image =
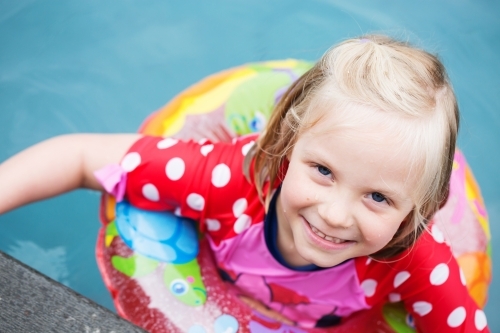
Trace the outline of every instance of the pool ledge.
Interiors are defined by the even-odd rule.
[[[74,332],[97,333],[139,332],[146,333],[142,329],[121,318],[114,313],[79,294],[74,291],[27,266],[8,255],[0,251],[0,332]]]

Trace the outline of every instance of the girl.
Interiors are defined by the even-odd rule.
[[[222,277],[237,286],[251,306],[263,305],[279,314],[282,320],[303,327],[330,327],[350,314],[388,302],[403,301],[407,310],[413,315],[418,332],[488,332],[485,315],[468,295],[463,276],[450,250],[431,221],[432,216],[446,200],[458,127],[458,106],[443,66],[435,56],[383,36],[367,36],[348,40],[329,50],[313,68],[292,85],[277,106],[264,132],[235,139],[232,143],[181,141],[172,138],[142,137],[135,135],[70,135],[48,140],[17,155],[0,166],[0,213],[27,203],[81,187],[108,191],[140,208],[159,211],[179,209],[182,215],[199,221],[201,230],[206,232]]]

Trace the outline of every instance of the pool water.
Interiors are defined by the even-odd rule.
[[[494,275],[486,311],[492,332],[500,332],[500,317],[495,315],[500,307],[500,255],[496,245],[500,236],[500,177],[497,173],[500,169],[500,58],[500,3],[491,1],[415,1],[411,2],[371,0],[355,1],[288,0],[216,1],[207,2],[187,0],[181,2],[126,0],[122,1],[0,0],[0,161],[39,141],[59,134],[83,132],[134,132],[147,116],[180,91],[208,74],[243,63],[271,59],[294,58],[315,60],[331,45],[345,38],[376,31],[407,39],[439,55],[447,67],[458,97],[462,118],[459,145],[466,155],[480,185],[489,212],[492,237]],[[99,194],[88,190],[81,190],[56,198],[33,204],[0,216],[0,249],[112,310],[112,301],[100,277],[95,260],[94,247],[99,226],[98,215]]]

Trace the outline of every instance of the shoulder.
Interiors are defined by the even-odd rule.
[[[369,303],[376,303],[380,301],[395,301],[400,300],[406,294],[419,289],[433,285],[438,285],[443,284],[452,274],[454,279],[460,279],[461,272],[448,244],[445,243],[442,235],[436,227],[431,227],[429,232],[424,232],[411,249],[408,249],[396,257],[382,260],[377,260],[367,257],[356,258],[356,269],[362,287],[363,283],[376,286],[372,295],[368,299]]]
[[[409,312],[415,319],[417,327],[423,332],[446,332],[458,328],[460,332],[474,332],[481,331],[485,326],[477,322],[476,318],[481,318],[485,315],[477,306],[470,296],[466,286],[466,280],[450,248],[439,229],[435,226],[431,226],[428,232],[424,232],[413,247],[394,258],[381,262],[359,257],[355,263],[361,286],[365,292],[367,303],[371,305],[402,301]]]

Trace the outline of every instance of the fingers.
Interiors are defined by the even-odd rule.
[[[231,142],[231,141],[236,135],[225,123],[221,124],[219,123],[216,130],[215,130],[221,142]]]
[[[204,138],[214,142],[230,142],[237,135],[228,127],[223,113],[219,112],[220,113],[188,115],[185,118],[184,124],[180,131],[173,136],[178,139],[183,139],[185,140],[192,139],[197,141]]]

